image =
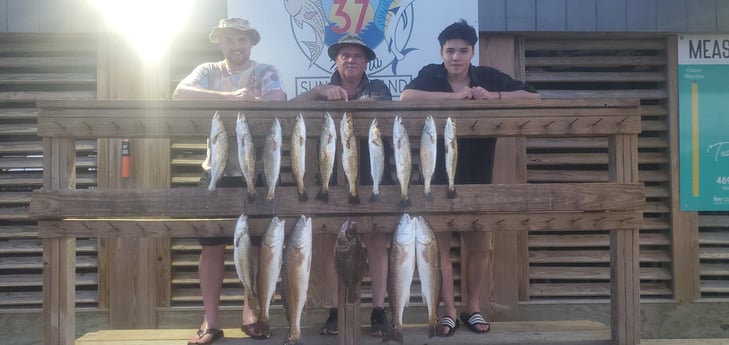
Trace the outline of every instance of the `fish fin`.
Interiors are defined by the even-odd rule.
[[[411,206],[411,202],[410,199],[402,199],[400,203],[401,208],[407,208]]]
[[[360,199],[358,195],[353,195],[355,196],[350,195],[349,198],[349,204],[356,205],[360,204]]]
[[[399,343],[399,344],[403,344],[403,337],[402,330],[393,325],[391,325],[382,340],[382,343],[385,343],[389,341],[395,341]]]
[[[307,47],[310,53],[310,64],[313,64],[321,54],[323,48],[320,43],[316,42],[308,41],[303,41],[302,43]]]
[[[451,190],[447,190],[446,194],[446,198],[451,199],[455,199],[457,197],[457,193],[455,189]]]
[[[317,194],[315,198],[317,199],[315,200],[319,200],[323,202],[328,203],[328,192],[325,192],[322,188]]]
[[[374,194],[374,193],[370,195],[369,201],[372,202],[376,202],[380,200],[380,194]]]
[[[306,192],[304,191],[305,192],[298,193],[298,200],[301,202],[308,201],[308,196]]]

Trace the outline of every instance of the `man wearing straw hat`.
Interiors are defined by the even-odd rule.
[[[250,59],[251,48],[260,42],[260,35],[257,30],[251,28],[247,20],[239,18],[228,18],[220,20],[218,25],[212,29],[209,35],[210,42],[217,45],[224,57],[222,61],[204,63],[196,67],[177,87],[173,95],[174,99],[225,100],[257,101],[262,100],[287,100],[283,84],[276,68]],[[200,288],[204,307],[204,319],[199,329],[187,344],[210,344],[224,336],[217,319],[225,267],[224,262],[225,245],[232,243],[232,237],[200,238],[201,250],[199,265]],[[217,184],[218,187],[234,187],[241,186],[242,180],[239,164],[228,162],[224,175]],[[248,303],[244,303],[242,315],[243,325],[241,329],[253,339],[267,339],[270,335],[255,334],[252,327],[257,320]],[[204,172],[199,185],[207,186],[209,182],[209,167],[206,163],[211,158],[208,145],[207,158],[203,164]],[[251,257],[255,260],[259,251],[260,237],[253,237]],[[237,147],[233,136],[231,146]],[[236,155],[228,155],[233,159],[237,159]]]

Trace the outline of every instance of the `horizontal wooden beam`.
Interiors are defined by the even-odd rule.
[[[574,211],[621,211],[642,209],[646,201],[643,184],[601,183],[579,184],[531,184],[457,185],[458,198],[445,199],[447,185],[432,185],[433,200],[426,200],[421,186],[410,186],[411,207],[401,209],[399,186],[388,185],[381,188],[381,201],[369,202],[371,186],[360,186],[359,193],[362,200],[360,205],[349,205],[346,188],[334,187],[330,190],[329,200],[326,204],[313,198],[319,188],[313,185],[306,190],[311,199],[306,202],[298,201],[295,187],[278,187],[273,202],[258,201],[253,203],[246,201],[247,194],[244,188],[220,188],[211,192],[204,188],[142,189],[43,190],[33,191],[30,209],[30,216],[39,219],[143,217],[180,217],[189,218],[236,217],[242,213],[252,216],[295,216],[300,215],[319,216],[397,215],[407,212],[415,212],[431,214],[473,214],[503,212],[508,213]],[[259,196],[265,195],[263,189],[258,188]]]
[[[321,126],[323,112],[329,112],[338,119],[344,111],[351,111],[355,119],[355,132],[365,138],[372,119],[378,118],[383,135],[390,136],[395,115],[401,115],[410,134],[419,136],[426,116],[432,115],[441,134],[447,117],[456,118],[459,137],[490,136],[605,136],[617,134],[636,134],[641,132],[640,109],[636,102],[596,102],[564,100],[560,101],[546,100],[529,102],[512,102],[476,101],[472,102],[420,104],[397,102],[258,102],[251,104],[220,102],[186,102],[171,101],[161,102],[125,101],[121,102],[107,101],[67,103],[42,102],[38,122],[38,135],[47,137],[101,138],[174,137],[208,137],[212,113],[219,110],[229,132],[234,133],[236,113],[245,112],[252,133],[266,134],[274,116],[279,118],[285,134],[292,130],[295,117],[300,113],[305,117],[308,137],[318,137]]]
[[[592,231],[616,229],[626,229],[639,227],[643,220],[642,211],[625,211],[623,212],[546,212],[502,213],[454,215],[424,215],[435,231],[514,231],[529,230],[580,231]],[[195,219],[70,219],[55,221],[42,221],[38,222],[39,236],[44,238],[65,237],[211,237],[219,236],[232,237],[237,218]],[[312,223],[315,233],[336,233],[346,219],[356,219],[358,231],[362,233],[373,232],[392,233],[398,223],[400,215],[373,216],[313,216]],[[249,231],[254,235],[261,235],[270,221],[270,217],[254,216],[249,217]],[[282,217],[287,221],[286,230],[291,231],[297,217]],[[410,215],[416,215],[420,213],[414,212]]]

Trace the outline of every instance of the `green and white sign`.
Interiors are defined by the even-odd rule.
[[[680,199],[681,209],[687,211],[722,211],[729,210],[729,35],[684,35],[679,37],[678,45],[679,107],[680,163]]]

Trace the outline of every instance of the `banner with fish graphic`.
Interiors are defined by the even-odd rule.
[[[371,78],[382,79],[396,98],[422,67],[429,63],[442,63],[437,36],[446,26],[463,19],[478,30],[478,0],[459,0],[457,4],[433,0],[284,0],[276,1],[228,0],[228,16],[248,19],[253,27],[259,31],[262,38],[260,43],[253,48],[251,58],[257,61],[274,65],[281,72],[289,99],[328,81],[336,66],[327,53],[327,48],[346,35],[357,35],[374,51],[378,57],[369,63],[366,73]],[[478,64],[478,46],[472,63]]]

